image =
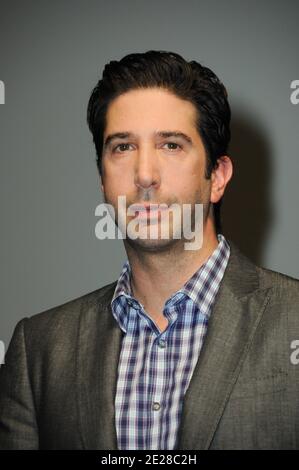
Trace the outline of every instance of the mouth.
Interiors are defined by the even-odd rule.
[[[168,210],[168,206],[164,204],[160,207],[160,203],[149,203],[147,204],[135,204],[131,206],[130,207],[134,213],[134,218],[149,219],[159,218],[160,220],[161,212]]]

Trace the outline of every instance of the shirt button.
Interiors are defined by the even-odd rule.
[[[161,339],[160,339],[158,343],[158,346],[161,348],[165,348],[166,347],[166,343],[165,340]]]
[[[159,403],[158,402],[154,402],[152,408],[155,412],[156,411],[160,410],[160,406],[161,407]]]

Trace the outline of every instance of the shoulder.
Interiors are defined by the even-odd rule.
[[[274,291],[277,296],[282,296],[289,297],[290,300],[295,299],[298,301],[299,297],[299,280],[289,275],[276,271],[263,267],[257,266],[258,274],[259,272],[260,286],[262,288],[270,288]]]
[[[259,266],[257,266],[258,271],[259,271],[261,287],[275,287],[276,290],[280,292],[288,291],[292,291],[299,292],[299,280],[293,277],[286,274],[281,273],[281,272]]]
[[[263,309],[258,337],[262,349],[266,343],[270,352],[274,348],[278,349],[278,343],[283,344],[284,352],[281,354],[285,354],[292,340],[299,338],[299,280],[289,275],[263,267],[255,263],[251,260],[242,252],[238,248],[234,243],[230,241],[231,249],[231,253],[230,260],[227,267],[227,276],[226,284],[233,295],[246,305],[246,311],[257,311],[262,305]]]
[[[265,295],[266,305],[266,309],[270,314],[271,322],[275,323],[273,319],[277,318],[277,322],[287,318],[287,329],[294,329],[299,335],[299,280],[291,276],[256,264],[250,260],[234,246],[234,256],[241,260],[235,273],[235,278],[238,277],[238,284],[251,285],[250,290],[252,294],[259,293]]]
[[[270,324],[275,328],[275,318],[277,322],[285,322],[284,327],[290,331],[293,329],[297,336],[299,333],[299,280],[289,275],[256,264],[251,260],[230,240],[230,245],[231,249],[229,262],[224,276],[224,280],[230,291],[236,298],[253,299],[257,296],[265,299],[265,317],[269,318]]]
[[[78,327],[78,323],[82,314],[90,309],[91,311],[95,308],[100,309],[107,299],[112,296],[116,285],[115,281],[98,289],[66,302],[60,305],[56,306],[34,315],[26,317],[19,321],[18,326],[21,322],[24,329],[24,334],[39,338],[44,335],[61,336],[62,332],[66,330],[69,334],[73,329],[75,331]]]
[[[269,301],[267,305],[267,309],[271,314],[271,320],[274,326],[276,317],[281,321],[286,318],[286,322],[285,327],[288,332],[290,340],[298,337],[299,333],[299,280],[295,278],[285,274],[261,267],[258,267],[260,278],[260,284],[262,288],[269,289]]]
[[[238,286],[244,293],[258,290],[271,290],[277,295],[289,297],[298,299],[299,291],[299,280],[289,275],[256,264],[251,260],[239,249],[235,243],[229,240],[230,250],[230,257],[227,270],[229,273],[229,277],[233,280],[233,284]]]

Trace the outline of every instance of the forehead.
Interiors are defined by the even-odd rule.
[[[141,89],[131,90],[122,94],[113,100],[109,105],[107,110],[105,134],[122,130],[126,130],[128,127],[133,128],[135,132],[158,128],[162,127],[179,129],[183,131],[191,131],[196,132],[196,125],[197,111],[195,106],[190,102],[179,97],[167,90],[160,88],[143,88]]]

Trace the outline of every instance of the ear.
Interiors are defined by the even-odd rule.
[[[211,177],[212,184],[211,185],[211,192],[210,201],[213,203],[217,203],[222,197],[224,193],[226,186],[230,180],[232,176],[233,172],[233,165],[231,159],[227,155],[219,157],[217,161],[218,165],[212,172]]]

